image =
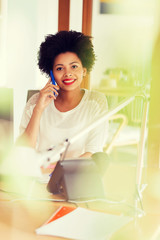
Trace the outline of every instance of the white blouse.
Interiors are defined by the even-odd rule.
[[[55,107],[54,100],[46,107],[41,116],[39,134],[37,142],[36,150],[40,151],[44,151],[48,149],[56,146],[62,143],[67,139],[69,140],[82,130],[89,124],[93,123],[102,113],[107,111],[108,107],[107,100],[104,94],[96,91],[91,91],[84,89],[85,92],[79,104],[73,109],[69,111],[65,112],[61,112]],[[103,147],[107,139],[108,121],[107,121],[102,124],[84,135],[75,142],[69,146],[66,157],[78,157],[85,152],[89,152],[93,153],[103,151]],[[22,134],[27,126],[32,114],[34,108],[38,98],[39,92],[31,97],[27,103],[22,116],[20,127],[20,134]]]

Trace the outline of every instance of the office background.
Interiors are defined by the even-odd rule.
[[[141,86],[146,85],[150,92],[150,82],[154,83],[151,91],[152,95],[151,102],[152,102],[151,121],[150,127],[152,134],[148,157],[151,167],[156,166],[156,168],[151,168],[147,180],[146,168],[144,167],[144,175],[143,183],[148,183],[147,189],[144,193],[144,200],[143,202],[146,212],[154,213],[153,217],[158,216],[159,212],[159,186],[160,180],[159,168],[160,164],[159,157],[160,146],[159,148],[160,137],[159,130],[160,115],[158,110],[159,106],[159,55],[159,47],[160,37],[157,38],[159,30],[159,16],[160,10],[159,0],[122,0],[118,6],[114,0],[93,0],[92,31],[93,41],[97,57],[97,62],[90,76],[90,88],[102,91],[106,88],[109,94],[108,88],[116,99],[115,104],[119,101],[119,97],[116,93],[117,89],[120,89],[119,93],[124,93]],[[17,137],[20,120],[27,96],[28,89],[38,89],[44,86],[46,82],[46,77],[40,73],[37,67],[37,53],[40,43],[44,40],[44,36],[51,33],[56,33],[58,29],[58,0],[0,0],[0,83],[1,87],[13,88],[14,92],[14,139]],[[134,192],[135,182],[135,171],[137,164],[137,145],[135,144],[133,149],[129,146],[125,147],[125,152],[120,152],[116,155],[117,159],[112,159],[111,171],[106,176],[107,189],[113,196],[118,194],[123,197],[130,197],[130,193]],[[82,0],[70,0],[70,29],[74,30],[81,31],[82,27]],[[153,51],[155,56],[154,63],[154,72],[153,76],[155,81],[152,81],[151,69],[152,55]],[[144,231],[147,235],[152,222],[155,222],[151,220],[145,227]],[[100,8],[102,2],[109,10],[102,12]],[[139,109],[140,104],[137,102],[132,109]],[[127,130],[127,136],[132,136],[130,130]],[[142,118],[133,118],[135,125],[137,120]],[[2,142],[4,141],[1,130],[0,131]],[[131,167],[131,174],[127,169]],[[5,147],[8,149],[6,142],[4,142]],[[158,236],[158,230],[154,226]],[[157,227],[159,222],[157,217]],[[140,124],[137,121],[139,129]],[[5,128],[7,133],[8,127]],[[126,192],[126,196],[122,192]],[[136,196],[133,193],[132,197]]]
[[[137,85],[143,84],[145,81],[150,82],[150,65],[152,50],[157,32],[158,26],[158,11],[156,1],[151,0],[147,1],[143,0],[139,1],[123,1],[118,5],[114,4],[114,9],[119,9],[104,13],[101,10],[101,4],[108,4],[115,1],[105,1],[93,0],[92,27],[92,33],[97,59],[95,66],[90,77],[90,87],[93,88],[103,85],[103,79],[105,79],[105,84],[107,84],[106,76],[105,72],[109,69],[127,69],[134,75],[140,69],[139,75],[135,77],[139,79]],[[46,84],[46,77],[41,74],[37,66],[37,53],[40,43],[44,40],[44,36],[51,33],[56,33],[58,29],[58,0],[35,0],[31,1],[13,0],[1,0],[1,30],[0,34],[1,44],[1,55],[0,59],[1,75],[0,85],[6,87],[13,88],[14,92],[14,139],[18,134],[18,128],[25,103],[28,89],[40,89]],[[70,0],[70,30],[82,31],[82,0]],[[114,85],[114,79],[109,83]]]

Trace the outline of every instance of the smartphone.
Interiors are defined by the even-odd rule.
[[[57,85],[54,77],[53,72],[54,71],[50,70],[50,74],[51,80],[53,85]],[[54,94],[55,98],[57,95],[55,92]]]
[[[51,71],[50,69],[50,73],[52,84],[55,85],[56,85],[55,79],[53,73],[52,69]]]

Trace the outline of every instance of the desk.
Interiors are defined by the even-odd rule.
[[[50,239],[59,240],[63,238],[44,236],[36,235],[35,229],[42,225],[53,213],[59,206],[63,205],[67,205],[71,206],[71,204],[55,202],[24,200],[20,201],[10,202],[9,200],[20,197],[13,194],[11,194],[0,192],[0,200],[1,198],[0,207],[0,228],[1,238],[7,240],[44,240],[52,240]],[[160,240],[157,238],[152,238],[160,225],[160,209],[156,209],[159,211],[153,212],[149,212],[143,217],[137,219],[136,223],[133,221],[128,224],[120,230],[113,235],[109,240]],[[50,195],[46,190],[46,184],[41,184],[36,182],[34,186],[36,190],[33,195],[38,198],[47,198],[51,199],[56,196]],[[1,181],[1,188],[5,189],[8,187],[5,181]],[[94,203],[90,203],[89,206],[92,209],[96,209],[98,205]],[[111,170],[108,179],[108,181],[111,176]],[[122,174],[121,170],[119,174]],[[25,191],[28,191],[27,187]],[[158,207],[158,202],[156,202],[156,203]],[[86,208],[86,205],[82,206]],[[155,203],[153,201],[152,205]],[[117,174],[118,172],[114,173]]]
[[[58,240],[63,238],[44,236],[36,235],[35,229],[41,226],[58,208],[63,203],[57,202],[58,203],[46,201],[19,200],[11,202],[10,200],[23,198],[24,197],[15,194],[11,194],[0,192],[0,200],[1,198],[0,207],[0,231],[1,239],[10,240],[48,240],[54,239]],[[33,194],[33,198],[37,196],[37,198],[46,198],[51,199],[52,197],[46,190],[46,184],[35,183],[35,189],[39,188],[38,189],[39,195]],[[4,184],[1,181],[1,188],[6,187],[8,188],[8,184]]]
[[[0,208],[1,216],[0,229],[1,237],[2,239],[11,240],[43,240],[43,239],[48,240],[52,237],[36,235],[35,230],[35,229],[39,227],[43,224],[45,220],[49,218],[54,211],[56,210],[56,206],[53,203],[49,202],[34,202],[26,201],[28,202],[22,201],[24,202],[19,202],[11,203],[5,202],[1,203]],[[56,237],[52,239],[61,239]]]

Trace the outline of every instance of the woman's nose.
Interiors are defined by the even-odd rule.
[[[71,77],[72,75],[72,73],[71,72],[66,70],[66,72],[64,74],[65,77]]]

